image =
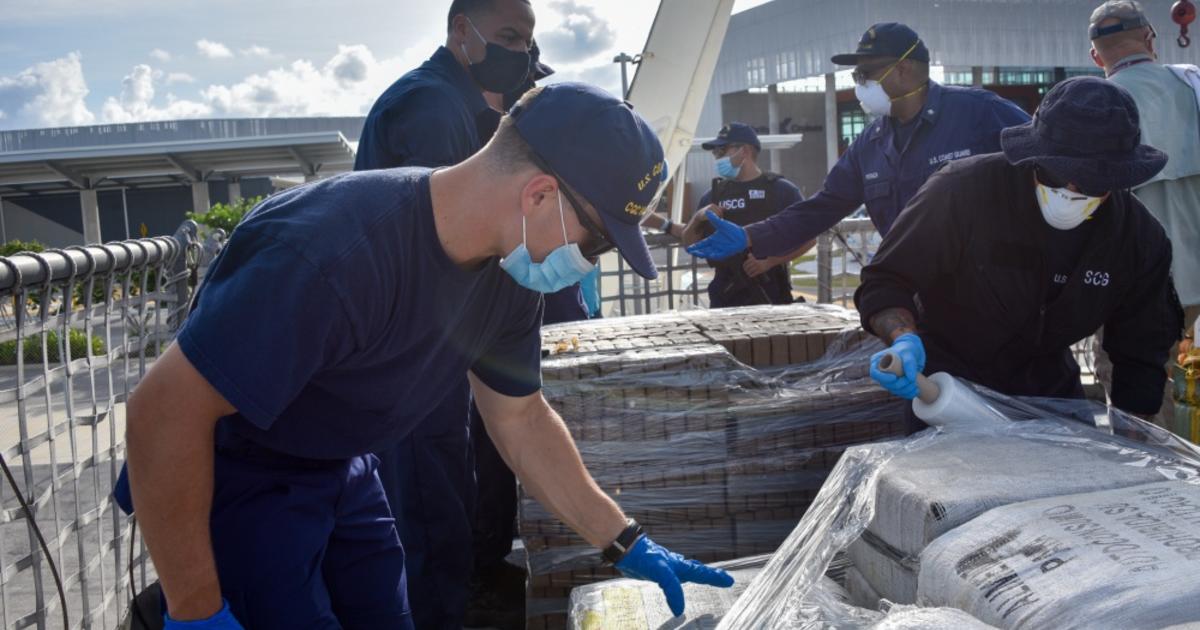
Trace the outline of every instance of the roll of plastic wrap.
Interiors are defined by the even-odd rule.
[[[967,426],[973,424],[1003,422],[1004,418],[987,406],[981,398],[968,387],[946,372],[938,372],[928,377],[938,388],[938,397],[931,403],[924,402],[919,398],[913,400],[913,410],[920,419],[932,426]]]

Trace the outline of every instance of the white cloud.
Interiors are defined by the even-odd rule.
[[[168,62],[172,59],[170,53],[164,50],[159,48],[154,48],[149,54],[151,57],[160,62]]]
[[[377,97],[401,74],[416,65],[416,60],[395,58],[381,61],[364,45],[339,45],[337,53],[321,65],[302,59],[266,72],[252,74],[232,84],[215,84],[201,89],[198,98],[186,99],[168,93],[164,99],[155,99],[161,85],[183,82],[178,73],[165,74],[146,65],[137,65],[123,80],[120,96],[107,99],[103,105],[101,118],[106,122],[123,122],[204,117],[250,117],[352,115],[366,113]]]
[[[195,42],[196,47],[200,54],[210,59],[227,58],[233,57],[233,53],[228,47],[223,44],[206,39],[201,39]]]
[[[253,45],[248,48],[241,49],[240,52],[243,56],[248,57],[269,58],[273,56],[269,48],[257,45]]]
[[[302,59],[264,73],[251,75],[232,85],[213,85],[201,91],[202,100],[210,106],[217,115],[240,116],[287,116],[342,115],[365,113],[378,95],[406,69],[391,61],[379,62],[367,47],[362,45],[339,45],[338,52],[321,67]]]
[[[549,3],[549,7],[563,16],[561,22],[555,26],[537,33],[537,39],[540,47],[545,51],[547,59],[558,60],[563,63],[571,63],[581,61],[610,50],[617,40],[616,32],[610,23],[596,12],[595,8],[579,0],[556,0]]]
[[[143,64],[138,64],[133,69],[131,73],[122,79],[122,88],[119,98],[109,97],[105,102],[102,109],[102,118],[109,122],[128,122],[148,118],[155,92],[153,84],[154,80],[154,72],[150,66]]]
[[[185,72],[171,72],[166,75],[165,80],[166,84],[170,85],[178,83],[193,83],[197,80],[193,76]]]
[[[0,76],[0,112],[7,128],[27,128],[80,125],[92,123],[96,118],[88,108],[85,99],[89,91],[83,72],[80,52],[73,52],[62,58],[36,64],[11,77]]]
[[[163,105],[155,104],[156,84],[164,81],[170,85],[172,76],[180,73],[171,73],[164,78],[163,73],[155,70],[144,64],[138,64],[122,81],[120,96],[107,98],[101,110],[102,121],[113,123],[123,123],[156,120],[202,117],[212,115],[212,108],[204,103],[180,99],[173,94],[168,94]]]

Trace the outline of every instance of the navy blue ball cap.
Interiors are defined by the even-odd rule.
[[[835,65],[857,65],[863,57],[882,57],[898,59],[903,58],[928,63],[930,59],[929,51],[916,32],[905,24],[890,22],[872,25],[862,36],[854,53],[835,55],[831,60]]]
[[[761,150],[761,144],[757,134],[751,126],[740,122],[731,122],[721,128],[716,138],[701,145],[704,150],[708,150],[733,144],[746,144]]]
[[[586,199],[599,213],[606,231],[626,262],[640,275],[650,280],[658,276],[639,224],[655,209],[665,187],[669,172],[662,147],[653,129],[628,103],[595,86],[571,81],[543,86],[533,97],[510,110],[517,132],[553,173]]]

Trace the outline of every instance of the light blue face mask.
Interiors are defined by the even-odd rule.
[[[716,160],[716,171],[719,176],[726,179],[736,179],[740,172],[742,166],[733,166],[730,156],[725,156]]]
[[[577,283],[593,269],[594,265],[583,257],[577,244],[568,242],[563,211],[561,192],[558,192],[558,202],[565,244],[552,251],[542,263],[534,263],[526,246],[526,226],[524,216],[522,220],[522,234],[523,242],[501,261],[500,265],[517,283],[531,290],[543,293],[553,293]]]

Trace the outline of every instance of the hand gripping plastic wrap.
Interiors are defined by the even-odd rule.
[[[675,551],[709,563],[773,552],[798,523],[846,447],[891,438],[904,433],[904,406],[876,386],[867,373],[868,357],[882,345],[855,327],[852,317],[839,308],[800,306],[693,312],[547,327],[544,346],[550,353],[543,361],[544,395],[563,417],[593,478],[629,515],[640,522],[655,541]],[[545,510],[534,498],[522,492],[519,519],[529,570],[527,609],[530,628],[565,627],[571,589],[618,575],[602,565],[597,551]],[[623,349],[617,346],[649,343],[658,346]],[[757,366],[736,359],[737,352]]]
[[[1091,401],[1009,398],[961,381],[957,384],[976,397],[987,418],[962,418],[904,439],[848,449],[801,522],[721,621],[720,628],[1161,628],[1200,623],[1200,581],[1194,578],[1200,551],[1200,450],[1169,432]],[[851,603],[824,595],[822,577],[832,557],[843,552],[852,561],[842,581]]]

